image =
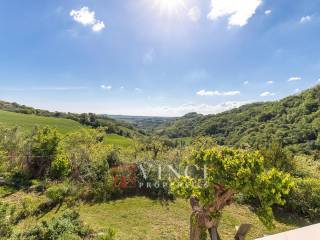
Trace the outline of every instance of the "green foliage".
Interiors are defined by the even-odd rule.
[[[68,176],[71,170],[71,167],[67,154],[62,151],[64,150],[60,150],[59,152],[53,160],[51,164],[50,172],[50,176],[54,179],[62,179],[67,176]]]
[[[265,160],[264,163],[265,163],[265,167],[269,169],[274,168],[276,168],[286,172],[294,172],[296,167],[293,160],[293,156],[288,153],[288,151],[285,151],[282,146],[279,142],[272,141],[271,143],[264,147],[260,148],[260,151]]]
[[[106,158],[108,165],[109,166],[111,167],[116,166],[120,164],[120,160],[118,151],[116,149],[112,148],[107,154]]]
[[[3,239],[10,237],[12,232],[13,231],[12,226],[10,222],[10,210],[8,204],[1,202],[0,203],[0,220],[1,218],[0,225],[0,239],[5,238]]]
[[[37,225],[20,233],[13,237],[13,239],[20,240],[54,240],[81,239],[85,239],[90,236],[92,232],[89,228],[84,225],[79,218],[79,213],[75,211],[67,210],[63,214],[62,216],[54,218],[49,221],[44,221]]]
[[[61,184],[56,184],[48,188],[46,192],[46,196],[51,200],[56,203],[62,203],[63,201],[68,195],[70,191],[70,189],[67,185],[67,183],[59,183]]]
[[[30,185],[29,176],[22,172],[18,170],[14,170],[16,171],[11,172],[9,179],[9,181],[15,188],[19,188],[28,187]]]
[[[106,159],[108,154],[112,149],[112,147],[106,147],[103,143],[104,132],[100,129],[96,130],[90,129],[85,129],[69,135],[65,138],[62,144],[62,147],[70,163],[71,167],[71,179],[82,182],[86,182],[87,180],[85,176],[89,174],[91,167],[96,163],[104,162]]]
[[[34,205],[32,200],[30,196],[27,196],[23,198],[22,197],[21,201],[19,210],[18,210],[14,216],[13,222],[15,223],[15,224],[31,215],[34,211],[35,209],[35,205]]]
[[[171,137],[183,137],[199,135],[209,135],[214,137],[220,145],[237,146],[251,146],[257,148],[262,145],[268,145],[271,138],[282,142],[283,146],[294,153],[301,153],[310,154],[319,151],[320,115],[320,84],[298,95],[288,97],[282,100],[275,102],[249,104],[220,114],[203,116],[204,115],[189,114],[158,126],[155,130],[157,133]]]
[[[106,233],[98,235],[95,239],[96,240],[114,240],[116,235],[116,231],[114,229],[110,228],[106,231]]]
[[[288,204],[287,207],[292,211],[308,218],[312,221],[318,221],[320,214],[320,180],[313,178],[306,178],[304,179],[296,179],[296,184],[293,190],[290,195],[287,199]]]
[[[0,125],[0,136],[2,136],[0,139],[0,166],[4,172],[5,171],[14,172],[18,170],[21,165],[19,161],[19,157],[22,155],[25,155],[26,150],[25,149],[25,141],[24,137],[21,133],[17,127],[11,128],[7,128],[3,126]]]
[[[36,128],[33,132],[29,140],[30,154],[30,158],[26,160],[27,169],[28,173],[34,178],[43,178],[48,172],[51,165],[52,160],[56,157],[58,145],[60,140],[60,138],[56,130],[47,127],[39,129],[40,128]]]
[[[257,198],[259,201],[259,210],[257,212],[263,223],[270,227],[273,219],[272,208],[274,204],[284,205],[284,196],[288,194],[293,185],[290,175],[279,171],[274,168],[267,170],[264,166],[264,158],[258,151],[242,150],[216,146],[210,149],[202,149],[194,151],[191,158],[188,163],[193,165],[200,169],[204,170],[205,174],[203,178],[203,172],[199,171],[192,177],[181,177],[171,185],[172,191],[178,195],[186,198],[195,197],[199,200],[201,204],[206,205],[214,204],[219,200],[216,195],[217,190],[217,186],[223,188],[226,192],[231,191],[233,196],[237,193],[241,193],[249,197]],[[219,209],[212,215],[220,217],[221,213]]]

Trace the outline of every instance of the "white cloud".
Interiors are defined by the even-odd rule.
[[[300,19],[300,23],[306,23],[311,21],[312,19],[312,17],[310,16],[304,16]]]
[[[300,77],[290,77],[288,80],[288,82],[295,81],[299,81],[303,79]]]
[[[112,86],[108,85],[109,86],[103,85],[101,85],[100,88],[104,90],[111,90],[112,88]]]
[[[85,26],[91,26],[92,31],[97,32],[101,31],[105,26],[104,22],[96,19],[94,11],[89,11],[91,10],[87,7],[85,6],[78,10],[72,10],[70,11],[70,15],[73,19],[75,21]]]
[[[196,22],[200,20],[201,16],[201,9],[199,7],[195,6],[193,7],[190,9],[189,9],[188,13],[188,17],[189,17],[191,21]]]
[[[154,60],[154,54],[155,56],[154,49],[149,49],[143,56],[143,64],[148,65],[148,64],[152,64]]]
[[[213,91],[207,91],[203,89],[203,90],[198,91],[196,94],[200,96],[232,96],[239,95],[240,93],[240,91],[229,91],[225,92]]]
[[[268,91],[264,92],[260,94],[261,97],[274,96],[277,94],[273,93],[272,93]]]
[[[104,22],[100,21],[98,21],[92,26],[92,30],[95,32],[98,32],[102,30],[102,29],[106,27],[105,26]]]
[[[129,112],[130,115],[135,115],[156,116],[166,116],[171,117],[182,116],[188,113],[192,112],[196,112],[202,114],[215,114],[229,110],[235,108],[237,108],[245,104],[249,103],[249,101],[227,101],[229,102],[220,103],[215,105],[201,104],[185,104],[178,106],[159,106],[143,108],[144,109],[134,108],[130,110],[134,112]],[[128,114],[128,112],[127,112],[123,114]]]
[[[144,91],[140,88],[135,88],[134,90],[137,92],[141,92]]]
[[[244,81],[243,83],[244,85],[248,85],[249,83],[249,81]]]
[[[320,78],[319,77],[318,82],[320,82]]]
[[[257,8],[261,5],[262,1],[263,0],[211,0],[211,5],[212,9],[208,15],[209,20],[214,20],[218,19],[222,17],[229,17],[228,22],[229,26],[241,26],[239,27],[245,26],[248,22],[249,19],[254,15]]]
[[[84,25],[93,25],[96,21],[95,16],[95,12],[91,11],[90,11],[88,7],[83,7],[79,10],[71,10],[70,15],[71,16],[72,16],[75,21],[80,23]]]
[[[273,84],[275,82],[271,80],[266,82],[268,83],[266,84]]]
[[[272,13],[272,10],[269,9],[264,12],[266,16],[267,15],[268,15]]]
[[[301,90],[298,88],[297,87],[294,91],[294,93],[299,93]]]

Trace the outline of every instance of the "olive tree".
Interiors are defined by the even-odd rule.
[[[198,148],[191,153],[190,159],[186,161],[186,164],[193,165],[195,170],[193,176],[182,176],[175,180],[171,185],[172,191],[178,196],[190,199],[190,203],[192,208],[192,213],[190,219],[190,239],[195,240],[202,239],[208,229],[211,240],[218,239],[217,230],[221,216],[224,207],[232,203],[237,194],[241,193],[248,197],[257,199],[259,206],[257,210],[257,214],[262,222],[268,227],[272,227],[273,212],[272,207],[275,204],[283,205],[285,202],[283,196],[288,194],[293,185],[289,174],[280,171],[274,168],[268,169],[264,169],[264,157],[257,151],[236,149],[225,147],[216,146],[211,148]]]

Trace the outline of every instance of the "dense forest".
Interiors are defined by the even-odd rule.
[[[159,126],[155,130],[158,134],[172,138],[185,137],[190,137],[200,135],[208,135],[214,137],[220,145],[241,146],[247,145],[256,147],[268,143],[272,139],[280,142],[294,153],[314,153],[319,154],[320,146],[320,87],[319,85],[298,95],[290,96],[279,101],[271,102],[249,104],[229,111],[214,115],[203,115],[191,113]]]

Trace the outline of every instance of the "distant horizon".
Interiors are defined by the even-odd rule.
[[[146,118],[150,117],[151,118],[174,118],[181,117],[187,114],[194,113],[205,115],[213,115],[225,112],[245,105],[257,103],[265,103],[270,102],[279,101],[287,97],[298,95],[303,92],[315,87],[320,86],[320,84],[316,84],[316,85],[306,89],[305,90],[298,93],[292,94],[291,94],[280,99],[271,100],[267,101],[254,101],[245,103],[241,105],[232,107],[228,109],[225,109],[218,112],[214,112],[206,114],[201,113],[194,111],[190,111],[182,115],[172,116],[151,115],[138,115],[110,113],[103,112],[103,113],[92,112],[90,111],[86,112],[78,111],[80,112],[70,111],[62,111],[55,109],[50,109],[33,106],[29,105],[19,102],[11,101],[4,99],[0,99],[2,101],[8,102],[11,103],[16,103],[20,105],[25,105],[25,106],[47,111],[52,112],[74,113],[76,114],[89,113],[93,113],[99,115],[105,115],[110,117],[114,116],[123,117],[130,117],[135,118],[133,117],[140,118],[138,117]]]

